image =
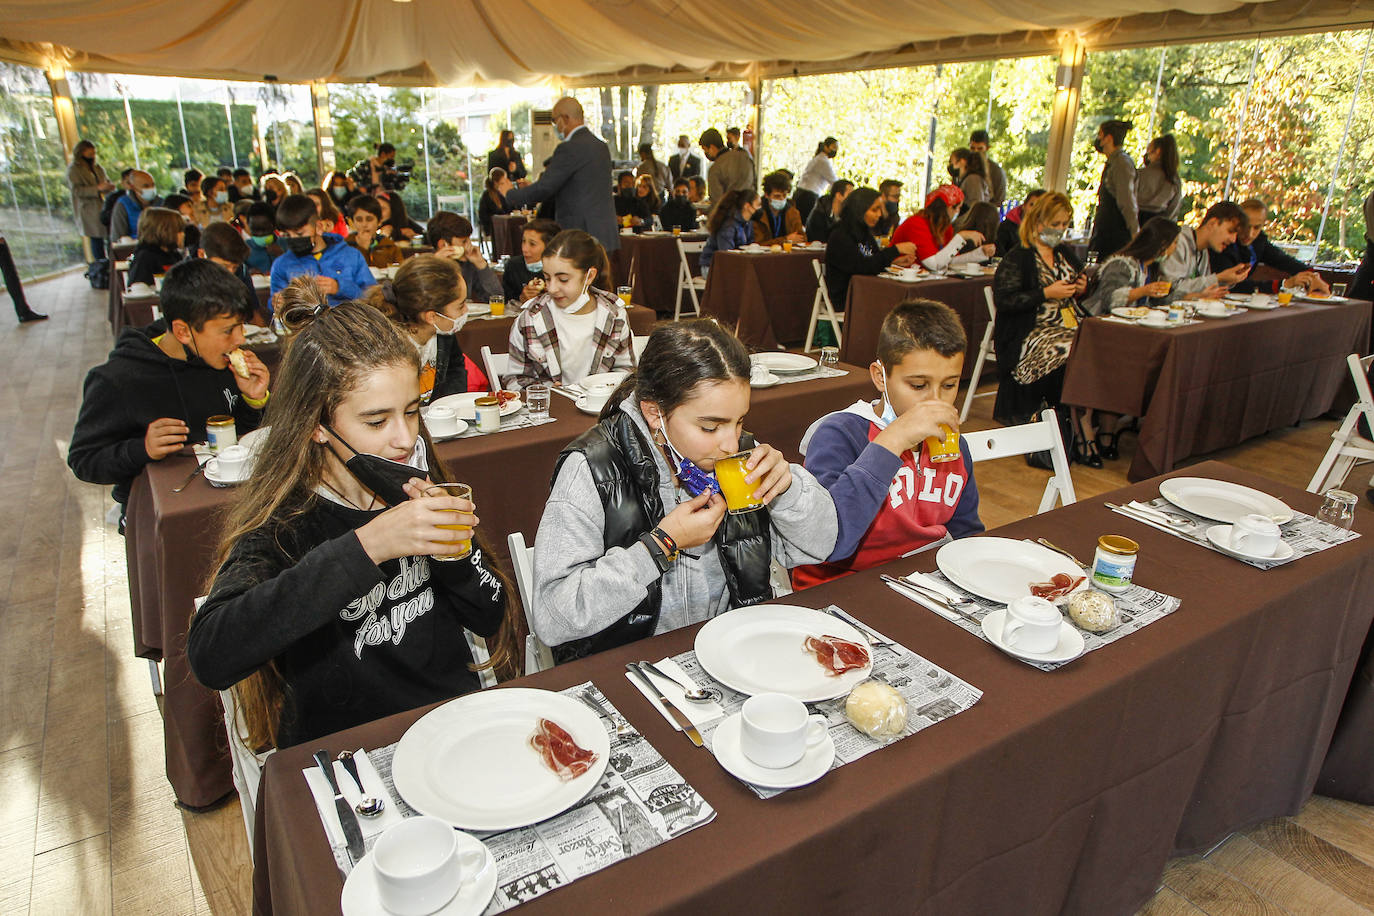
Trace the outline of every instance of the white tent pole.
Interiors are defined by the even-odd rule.
[[[988,92],[984,130],[990,133],[991,123],[991,118],[994,96],[994,80],[996,61],[990,61],[989,72]]]
[[[176,85],[176,98],[178,114],[183,143],[183,148],[186,166],[187,169],[191,168],[191,162],[189,154],[189,147],[184,117],[180,80]]]
[[[374,102],[378,124],[379,132],[378,139],[378,143],[382,143],[386,142],[385,137],[380,85],[373,83],[373,90]]]
[[[1341,168],[1344,153],[1350,132],[1357,102],[1362,89],[1362,82],[1369,56],[1371,42],[1374,38],[1374,25],[1368,32],[1360,69],[1350,103],[1341,140],[1338,149],[1326,195],[1316,240],[1313,263],[1318,259],[1331,201]]]
[[[1154,137],[1154,130],[1162,83],[1162,75],[1164,70],[1167,47],[1161,47],[1156,82],[1152,99],[1148,129],[1146,133],[1148,138],[1146,141],[1147,145]],[[1142,151],[1142,159],[1145,157]]]
[[[469,110],[471,99],[470,93],[464,97],[464,128],[462,140],[464,147],[466,161],[468,212],[468,217],[473,217],[475,213],[473,206],[472,188],[473,184],[472,161],[470,147],[470,117]]]
[[[232,95],[227,85],[225,87],[225,99],[224,106],[226,117],[226,121],[231,147],[231,156],[233,160],[233,165],[236,170],[239,166],[236,144],[232,121]]]
[[[426,180],[427,201],[429,217],[433,217],[434,209],[434,198],[432,186],[428,145],[428,130],[429,116],[428,101],[425,90],[421,88],[422,104],[422,138]]]
[[[121,84],[117,83],[116,86],[122,97],[129,132],[135,160],[135,167],[141,171],[140,154],[134,128],[128,96],[127,88]]]
[[[51,203],[46,182],[42,168],[39,148],[37,142],[37,121],[30,102],[26,101],[25,106],[29,121],[28,132],[30,136],[36,171],[38,175],[47,213],[51,214]]]
[[[1232,139],[1230,161],[1222,199],[1230,199],[1233,177],[1238,158],[1240,140],[1248,114],[1248,108],[1253,87],[1254,76],[1260,47],[1261,37],[1257,36],[1255,41],[1240,121],[1237,126]]]

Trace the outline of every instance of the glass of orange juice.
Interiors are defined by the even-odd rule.
[[[504,296],[498,295],[493,295],[489,297],[490,313],[492,317],[503,317],[505,310],[505,300]]]
[[[446,540],[438,542],[456,548],[452,554],[433,555],[432,559],[439,561],[456,561],[467,557],[471,552],[471,526],[454,523],[437,525],[439,529],[454,532],[454,540]],[[471,487],[462,483],[439,483],[432,485],[424,491],[424,496],[447,496],[471,500]],[[450,510],[456,515],[456,510]]]
[[[1281,288],[1277,295],[1277,301],[1280,306],[1287,306],[1291,304],[1293,297],[1293,293],[1291,289],[1285,288]]]
[[[932,463],[943,463],[961,458],[958,431],[942,423],[940,428],[945,431],[943,437],[928,437],[925,441],[928,457]]]
[[[714,470],[729,512],[735,514],[750,512],[762,507],[764,503],[752,494],[756,485],[746,482],[745,478],[749,471],[746,465],[753,450],[747,450],[715,461]]]

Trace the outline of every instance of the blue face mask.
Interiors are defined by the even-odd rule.
[[[528,271],[536,275],[542,274],[542,260],[538,261],[532,262],[526,262],[525,265]]]
[[[787,205],[787,199],[779,200],[769,198],[769,204],[774,211],[783,211]]]
[[[156,189],[151,187],[141,189],[139,193],[141,198],[146,202],[152,202],[156,197]]]
[[[680,484],[694,498],[707,490],[716,493],[722,492],[714,473],[705,472],[680,453],[667,437],[665,416],[665,423],[661,430],[664,442],[672,456],[672,463],[676,463],[676,473]]]
[[[884,383],[884,388],[882,397],[883,405],[883,410],[880,417],[880,428],[884,428],[896,420],[897,415],[887,395],[887,388],[889,381],[885,368],[883,371]]]

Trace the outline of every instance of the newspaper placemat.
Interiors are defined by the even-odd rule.
[[[872,635],[874,642],[887,645],[871,645],[872,677],[888,683],[907,700],[908,720],[900,740],[970,708],[982,697],[982,691],[852,617],[832,604],[822,611],[834,614]],[[836,752],[831,771],[887,746],[856,730],[845,716],[846,696],[808,705],[810,712],[824,715]],[[712,678],[701,665],[693,649],[671,657],[689,678],[700,686],[715,687],[721,691],[722,717],[699,728],[704,745],[713,752],[713,738],[716,728],[728,717],[739,712],[748,696],[735,691]],[[766,789],[745,783],[760,798],[771,798],[789,789]]]
[[[799,382],[830,378],[842,377],[848,374],[847,370],[818,365],[815,369],[800,373],[788,374],[773,373],[778,380],[777,385],[783,385]]]
[[[444,440],[464,439],[497,434],[519,429],[529,428],[558,421],[552,415],[539,419],[533,419],[524,407],[518,411],[502,418],[499,430],[489,433],[480,432],[477,428],[475,421],[466,421],[468,425],[467,429],[462,433]]]
[[[1124,593],[1110,596],[1116,601],[1120,623],[1104,633],[1094,633],[1078,628],[1085,644],[1083,653],[1068,661],[1055,663],[1034,662],[1023,659],[1018,660],[1043,671],[1051,671],[1072,663],[1090,652],[1111,644],[1174,612],[1181,604],[1181,599],[1134,584]],[[955,618],[944,618],[989,644],[981,624],[984,617],[993,611],[1005,609],[1006,605],[978,596],[959,587],[938,571],[921,574],[937,582],[943,589],[974,602],[978,607],[967,611],[974,619],[959,615]],[[1083,570],[1083,575],[1091,577],[1091,570]]]
[[[590,680],[558,692],[571,698],[585,697],[611,714],[601,716],[610,736],[610,760],[598,785],[572,809],[538,824],[490,834],[475,833],[493,854],[497,868],[497,890],[485,916],[502,912],[711,822],[717,813],[621,714]],[[391,768],[396,743],[368,752],[368,757],[386,788],[386,803],[407,818],[417,813],[396,792]],[[335,862],[346,878],[354,866],[345,846],[332,847]],[[376,836],[366,839],[366,848],[370,852]],[[319,813],[322,819],[335,816],[332,810]]]
[[[1127,517],[1259,569],[1269,569],[1284,565],[1360,537],[1358,533],[1294,510],[1292,520],[1280,526],[1282,541],[1294,550],[1287,559],[1255,560],[1240,557],[1222,550],[1214,545],[1206,536],[1207,530],[1219,523],[1185,511],[1161,496],[1141,504],[1163,512],[1189,519],[1192,524],[1174,526],[1153,522],[1138,515],[1132,515],[1117,509],[1111,510]]]

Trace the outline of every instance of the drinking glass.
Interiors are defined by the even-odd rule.
[[[489,299],[490,313],[492,317],[503,317],[505,310],[505,300],[503,296],[499,295],[491,295]]]
[[[548,418],[550,405],[551,390],[549,384],[532,384],[525,389],[525,401],[527,414],[532,421],[540,421]]]
[[[943,463],[961,458],[958,431],[942,423],[940,428],[945,431],[943,437],[929,436],[925,441],[929,460],[933,463]]]
[[[437,525],[437,527],[447,532],[453,532],[454,540],[447,540],[438,542],[456,548],[452,554],[434,555],[432,559],[443,562],[460,560],[467,557],[471,552],[471,527],[454,523]],[[471,500],[471,487],[461,483],[440,483],[432,485],[424,491],[424,496],[448,496]],[[450,510],[456,515],[456,510]]]
[[[1324,493],[1323,503],[1316,513],[1316,518],[1341,528],[1348,529],[1352,526],[1355,507],[1358,501],[1358,497],[1350,492],[1338,489],[1331,489]]]
[[[823,346],[820,350],[819,362],[822,367],[833,368],[837,367],[839,360],[839,351],[838,347],[830,346]]]
[[[630,308],[632,291],[631,287],[627,286],[617,287],[617,295],[618,297],[626,308]]]
[[[739,514],[754,511],[764,504],[752,495],[756,484],[747,483],[744,478],[749,472],[746,465],[752,450],[747,450],[725,458],[717,459],[714,466],[715,473],[728,509],[730,514]]]
[[[1347,284],[1343,283],[1333,283],[1331,286],[1331,295],[1336,298],[1343,298],[1347,289]]]

